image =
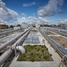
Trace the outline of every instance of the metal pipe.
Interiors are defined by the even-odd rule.
[[[0,33],[0,35],[2,35],[6,34],[17,31],[19,30],[10,30],[12,31],[9,31],[5,32],[7,31]]]
[[[14,30],[14,28],[9,28],[7,29],[0,29],[0,33],[4,32],[7,31],[5,32],[12,30]]]
[[[12,54],[13,50],[12,49],[8,49],[10,50],[5,51],[1,57],[0,55],[0,65],[2,65],[2,63],[6,60],[7,60],[8,57]]]
[[[42,37],[45,37],[52,46],[58,53],[63,59],[64,54],[65,55],[67,55],[67,50],[65,49],[61,46],[59,45],[61,44],[59,44],[51,38],[44,33],[40,30],[38,28],[39,32],[44,36]]]
[[[16,30],[13,30],[7,31],[0,33],[0,38],[2,38],[9,35],[10,34],[20,30],[20,29]]]
[[[19,35],[12,39],[8,41],[4,44],[3,43],[0,47],[0,51],[1,50],[7,46],[11,44],[9,43],[15,42],[15,40],[16,40],[21,36],[27,32],[30,28],[26,29],[22,34],[21,32]]]
[[[67,30],[60,29],[56,28],[46,27],[44,27],[51,31],[55,32],[56,33],[67,37]]]
[[[16,50],[19,50],[23,55],[25,52],[25,48],[21,46],[16,46]]]
[[[4,63],[14,51],[16,45],[22,45],[24,40],[30,32],[30,29],[28,32],[23,35],[20,39],[16,41],[17,42],[13,44],[11,48],[4,52],[0,57],[0,64],[1,66],[3,62]]]

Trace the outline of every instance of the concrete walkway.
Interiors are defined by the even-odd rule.
[[[58,55],[54,50],[43,36],[38,32],[37,34],[39,38],[40,44],[38,45],[42,44],[40,45],[46,45],[46,47],[47,47],[49,52],[50,52],[51,55],[52,53],[52,57],[54,61],[46,61],[36,62],[32,62],[28,61],[30,62],[26,61],[19,61],[21,62],[16,61],[18,57],[17,58],[16,56],[12,62],[9,67],[59,67],[60,59],[61,59]],[[43,40],[44,38],[45,42],[44,44]]]

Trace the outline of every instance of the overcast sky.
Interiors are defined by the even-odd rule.
[[[3,22],[7,23],[8,24],[20,24],[24,22],[29,24],[32,23],[46,23],[53,24],[57,24],[58,22],[65,23],[67,22],[67,0],[0,0],[0,21]]]

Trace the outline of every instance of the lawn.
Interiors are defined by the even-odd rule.
[[[48,35],[54,35],[54,33],[50,31],[49,31],[44,32]]]
[[[34,32],[39,32],[36,30],[31,30]]]
[[[65,48],[67,48],[67,39],[61,36],[56,37],[58,36],[49,36],[53,39]]]
[[[26,53],[24,54],[20,54],[17,60],[18,61],[33,61],[31,62],[38,61],[52,61],[53,60],[51,56],[53,55],[48,52],[48,47],[47,49],[45,45],[32,45],[34,46],[30,45],[27,45],[25,46],[24,47],[26,51]]]

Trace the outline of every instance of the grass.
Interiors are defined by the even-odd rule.
[[[27,45],[25,46],[24,47],[26,51],[26,53],[24,54],[20,54],[17,60],[18,61],[33,61],[31,62],[38,61],[52,61],[52,56],[51,58],[52,54],[49,53],[48,50],[45,45],[33,45],[35,46],[29,45]]]
[[[67,47],[67,39],[61,36],[56,37],[58,36],[50,36],[53,40],[54,38],[54,40],[65,48]]]
[[[55,34],[50,31],[49,31],[44,32],[48,35],[53,35]]]
[[[60,41],[61,37],[58,37],[52,36],[50,37],[56,40]]]
[[[37,32],[37,30],[32,30],[33,32]]]

